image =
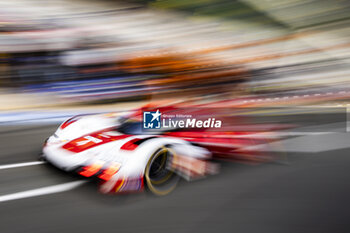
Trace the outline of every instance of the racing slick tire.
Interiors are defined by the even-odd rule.
[[[144,178],[147,189],[151,191],[153,194],[160,195],[166,195],[174,190],[180,178],[176,173],[169,168],[168,164],[174,154],[174,151],[166,147],[162,147],[153,154],[150,158],[146,166]]]

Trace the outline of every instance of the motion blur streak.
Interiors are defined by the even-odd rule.
[[[30,107],[53,106],[95,101],[140,100],[175,98],[183,100],[200,96],[224,99],[232,99],[238,96],[253,97],[260,96],[277,97],[281,94],[304,94],[343,91],[349,90],[348,69],[349,44],[348,39],[349,29],[346,14],[349,7],[347,1],[324,1],[320,4],[290,0],[284,2],[247,0],[237,1],[196,1],[192,3],[172,0],[162,1],[142,0],[121,3],[117,1],[81,1],[75,4],[68,1],[52,1],[44,6],[38,6],[32,1],[23,1],[18,0],[0,4],[2,20],[0,47],[3,52],[1,58],[3,95],[13,97],[4,99],[3,109],[15,109],[17,105]],[[332,94],[312,99],[303,99],[299,102],[289,101],[288,104],[333,103],[337,101],[346,101],[349,95],[335,98]],[[178,90],[182,92],[181,98],[176,94]],[[18,103],[13,106],[14,98]]]
[[[350,127],[349,121],[350,91],[350,1],[345,0],[51,0],[0,0],[0,203],[0,233],[15,232],[95,232],[104,231],[166,233],[189,232],[265,232],[269,233],[306,232],[311,233],[350,232],[348,199],[350,192],[348,183]],[[165,123],[179,119],[165,119],[164,114],[197,114],[196,119],[205,122],[211,113],[223,123],[221,128],[182,129],[170,124],[168,128],[162,127],[157,135],[134,129],[135,120],[141,124],[144,109],[159,110]],[[167,172],[171,169],[171,179],[146,178],[137,156],[155,151],[146,148],[158,146],[157,141],[175,139],[190,146],[163,145],[168,151],[158,167],[149,166],[149,170]],[[64,143],[62,157],[58,157],[64,171],[71,164],[72,173],[63,172],[52,165],[54,160],[43,162],[35,160],[45,158],[41,152],[43,147],[59,148]],[[154,182],[154,190],[170,194],[157,199],[146,192],[133,195],[117,195],[122,192],[150,190]],[[129,158],[141,172],[128,179]],[[85,185],[74,172],[93,180]],[[97,153],[98,148],[104,148],[111,154]],[[114,124],[102,127],[104,120]],[[90,121],[83,119],[100,114]]]
[[[111,165],[101,173],[98,177],[106,181],[107,181],[112,178],[113,175],[117,173],[120,168],[120,164],[114,163]]]
[[[81,175],[87,177],[89,177],[97,173],[102,168],[103,164],[104,163],[94,163],[88,166],[83,167],[81,172],[78,173]]]

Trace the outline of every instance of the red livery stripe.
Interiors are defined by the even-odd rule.
[[[79,119],[74,119],[77,117],[73,117],[69,119],[63,123],[60,127],[62,129],[66,128],[68,126],[73,123],[77,121]]]
[[[131,151],[137,148],[138,146],[139,145],[134,143],[138,141],[142,139],[136,138],[133,139],[127,142],[123,145],[121,147],[122,150],[127,150]]]

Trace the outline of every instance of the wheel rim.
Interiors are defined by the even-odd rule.
[[[179,179],[179,177],[172,171],[167,168],[167,163],[173,154],[173,152],[168,148],[164,147],[153,154],[148,163],[146,167],[145,176],[147,185],[151,192],[157,195],[165,195],[169,193],[174,190]]]

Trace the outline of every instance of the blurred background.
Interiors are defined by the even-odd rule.
[[[72,1],[58,0],[48,1],[15,0],[0,2],[0,52],[1,65],[0,82],[0,110],[27,109],[77,105],[151,101],[163,99],[175,99],[200,98],[215,100],[255,97],[251,101],[261,99],[259,104],[317,104],[346,105],[349,94],[349,39],[350,33],[348,20],[350,3],[342,0],[302,1],[293,0],[275,1],[242,0],[238,1],[212,0],[162,0],[98,1],[86,0]]]
[[[67,232],[83,230],[87,232],[115,229],[125,232],[292,232],[349,232],[347,203],[350,190],[348,183],[350,136],[346,132],[347,119],[342,117],[319,124],[315,119],[337,108],[346,113],[350,97],[350,2],[345,0],[83,0],[0,0],[0,184],[0,232]],[[67,192],[7,202],[3,195],[41,188],[76,179],[45,165],[22,167],[13,169],[2,165],[35,161],[46,137],[54,132],[58,123],[70,116],[83,113],[130,110],[151,103],[171,104],[180,102],[203,103],[213,107],[269,108],[269,123],[289,122],[295,118],[291,114],[304,114],[306,105],[309,114],[313,110],[306,123],[314,123],[312,129],[306,127],[276,133],[280,143],[268,152],[288,154],[287,166],[266,165],[222,164],[222,173],[204,180],[182,185],[173,194],[160,198],[139,195],[130,197],[106,197],[96,193],[96,188],[92,183]]]

